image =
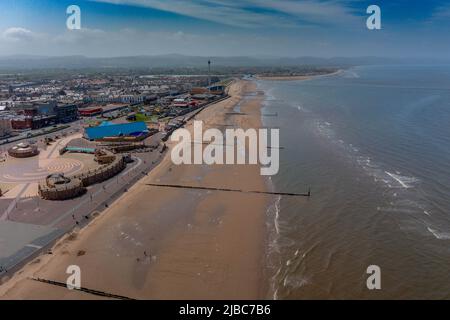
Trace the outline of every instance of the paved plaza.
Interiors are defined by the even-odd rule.
[[[85,195],[74,199],[62,201],[51,201],[41,199],[38,194],[38,183],[51,173],[63,173],[68,176],[88,170],[97,165],[93,160],[93,155],[67,154],[60,156],[59,150],[72,141],[78,144],[82,142],[81,134],[77,133],[60,139],[47,146],[41,142],[39,146],[40,154],[32,158],[20,159],[4,156],[6,161],[0,163],[0,184],[7,184],[13,187],[0,198],[0,279],[8,273],[14,272],[23,262],[28,261],[31,256],[41,252],[44,248],[49,247],[64,234],[76,227],[81,227],[89,223],[93,213],[100,212],[125,192],[145,174],[157,165],[163,155],[157,150],[132,155],[133,163],[129,164],[125,170],[115,177],[100,183],[88,187]],[[146,140],[146,145],[158,145],[162,135],[158,134]]]

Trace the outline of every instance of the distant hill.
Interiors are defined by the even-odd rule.
[[[209,58],[215,66],[230,67],[276,67],[299,66],[338,66],[343,67],[357,65],[389,64],[410,63],[424,63],[426,60],[410,60],[406,61],[398,59],[374,57],[344,57],[326,58],[308,57],[288,58],[259,56],[259,57],[240,56],[228,57],[210,57],[190,56],[175,54],[170,54],[166,55],[99,58],[86,57],[77,55],[73,56],[50,57],[27,55],[8,56],[0,57],[0,69],[57,69],[62,68],[69,69],[92,68],[98,69],[113,68],[144,68],[148,69],[161,68],[205,68]]]

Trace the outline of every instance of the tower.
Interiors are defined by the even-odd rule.
[[[208,60],[208,91],[210,91],[211,81],[211,62],[212,61]]]

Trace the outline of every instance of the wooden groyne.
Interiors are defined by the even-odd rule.
[[[109,293],[97,290],[82,287],[80,288],[76,288],[72,289],[75,290],[87,293],[98,296],[121,300],[135,300],[135,299],[119,295]],[[67,284],[61,282],[39,278],[28,278],[31,279],[31,280],[51,285],[67,288]]]
[[[223,188],[212,187],[192,186],[182,185],[170,184],[166,184],[146,183],[146,185],[156,187],[168,188],[185,189],[203,190],[212,191],[232,192],[247,193],[253,194],[272,195],[286,196],[299,197],[311,197],[311,193],[310,188],[307,193],[301,193],[279,192],[270,192],[266,191],[246,190],[237,189]]]

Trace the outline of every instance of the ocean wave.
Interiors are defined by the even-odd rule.
[[[406,208],[388,207],[379,207],[378,206],[377,211],[383,212],[398,213],[412,214],[422,212],[418,210],[413,208]]]
[[[403,176],[399,174],[395,174],[387,171],[384,172],[395,181],[402,187],[407,189],[412,188],[415,183],[419,182],[419,179],[418,179],[414,177]]]
[[[274,206],[274,224],[275,230],[278,235],[280,234],[280,210],[281,196],[278,196],[274,203],[273,208]]]
[[[311,283],[311,281],[309,278],[298,276],[292,275],[288,275],[284,278],[283,282],[283,286],[285,287],[289,287],[295,289],[301,288],[302,287]]]
[[[412,189],[421,181],[417,177],[402,175],[400,171],[385,170],[382,165],[374,160],[370,157],[362,154],[359,147],[348,143],[343,140],[338,138],[333,128],[332,123],[321,120],[316,120],[314,126],[317,134],[326,138],[340,150],[342,154],[348,157],[350,161],[355,162],[363,169],[366,174],[373,177],[374,181],[378,183],[382,183],[391,189]]]
[[[384,205],[377,208],[378,212],[394,213],[413,216],[426,215],[429,219],[432,215],[432,211],[426,199],[423,199],[417,192],[417,184],[421,182],[419,178],[405,175],[398,171],[390,170],[385,170],[382,165],[367,155],[363,155],[361,151],[357,146],[348,143],[343,140],[338,138],[331,123],[320,120],[316,120],[315,129],[318,135],[324,137],[338,148],[336,150],[349,159],[349,161],[357,164],[365,175],[372,177],[374,182],[392,190],[385,193],[385,195],[389,196],[393,199],[388,205]]]
[[[344,78],[351,78],[355,79],[356,78],[360,78],[360,75],[354,71],[350,70],[346,70],[343,75]]]
[[[301,105],[298,105],[297,107],[297,111],[298,110],[302,112],[310,112],[310,110]]]
[[[450,240],[450,233],[441,232],[431,228],[432,227],[427,227],[427,230],[436,238],[440,240]]]
[[[277,300],[278,296],[277,280],[283,268],[281,260],[280,251],[280,247],[279,243],[280,239],[280,206],[281,196],[278,196],[273,202],[267,209],[267,221],[266,223],[269,231],[267,248],[266,255],[266,265],[268,269],[272,275],[270,281],[272,296],[274,300]],[[274,190],[274,187],[272,179],[267,179],[269,190]]]
[[[275,96],[268,92],[265,92],[265,97],[264,102],[280,101],[275,97]]]
[[[400,188],[409,189],[414,187],[420,180],[415,177],[406,176],[397,171],[395,173],[388,171],[382,170],[382,166],[378,164],[369,157],[361,154],[360,149],[352,144],[348,144],[343,140],[337,138],[330,122],[319,120],[317,120],[315,127],[318,134],[325,137],[340,148],[344,154],[348,155],[351,161],[355,161],[364,171],[373,177],[375,182],[382,182],[390,188]]]
[[[335,134],[331,127],[331,124],[328,122],[319,120],[317,121],[316,122],[316,129],[319,135],[323,136],[331,140],[331,141],[335,141],[333,139],[335,136]],[[345,143],[341,140],[338,140],[338,142],[342,144]]]

